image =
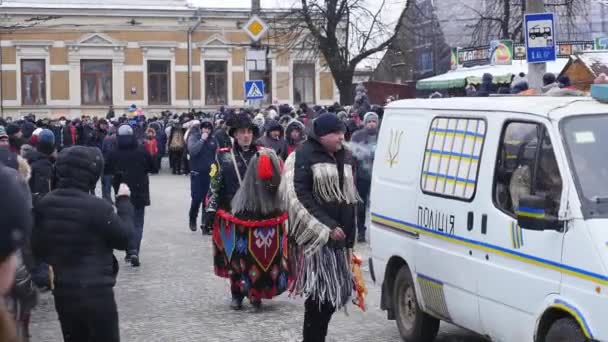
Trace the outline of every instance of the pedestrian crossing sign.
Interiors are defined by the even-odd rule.
[[[263,99],[264,97],[264,81],[262,80],[253,80],[251,81],[246,81],[244,85],[245,92],[245,96],[246,100],[256,100]]]

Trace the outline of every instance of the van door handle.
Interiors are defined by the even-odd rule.
[[[472,231],[474,226],[474,213],[472,212],[468,212],[467,223],[467,229],[468,231]]]
[[[486,233],[487,235],[487,214],[483,214],[482,217],[482,222],[481,233],[485,235]]]

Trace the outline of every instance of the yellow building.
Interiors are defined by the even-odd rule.
[[[129,5],[128,1],[106,0],[95,5],[86,0],[5,0],[0,3],[1,92],[1,111],[4,116],[16,116],[32,113],[42,116],[102,115],[113,105],[119,113],[133,103],[150,114],[166,110],[182,111],[191,108],[216,108],[221,105],[245,106],[243,85],[246,80],[265,79],[265,103],[301,103],[331,104],[340,98],[331,74],[322,63],[296,51],[286,51],[268,35],[261,42],[262,49],[252,48],[250,38],[242,28],[252,15],[246,10],[208,10],[189,7],[184,0],[130,0],[137,5]],[[282,12],[265,10],[260,16],[268,21]]]

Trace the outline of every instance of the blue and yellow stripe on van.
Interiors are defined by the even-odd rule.
[[[425,153],[428,158],[428,156],[449,159],[455,161],[460,161],[472,163],[478,163],[480,158],[479,156],[472,155],[460,153],[431,149],[427,149]]]
[[[434,127],[430,129],[431,135],[439,136],[452,137],[471,139],[474,139],[479,141],[483,141],[486,135],[475,132],[460,130],[448,129],[436,128]]]
[[[511,237],[512,247],[515,249],[520,249],[524,244],[523,231],[519,225],[515,222],[512,222],[510,231],[511,233]]]
[[[584,317],[578,309],[572,305],[571,305],[560,299],[556,299],[551,307],[559,309],[564,311],[568,313],[573,317],[574,317],[583,331],[584,334],[587,339],[592,339],[594,338],[591,330],[587,322]]]
[[[592,272],[557,262],[533,256],[499,246],[489,244],[482,242],[469,239],[455,235],[446,234],[445,232],[435,231],[415,224],[402,221],[375,213],[372,213],[372,222],[382,226],[409,233],[428,236],[449,242],[495,254],[539,267],[553,270],[575,277],[603,285],[608,286],[608,276]]]
[[[449,183],[454,183],[457,185],[461,185],[469,187],[474,187],[477,181],[470,179],[466,179],[464,178],[430,172],[423,172],[424,181],[431,180],[441,181]]]
[[[536,208],[523,207],[519,207],[517,211],[518,215],[523,217],[541,219],[545,218],[545,213],[544,209]]]

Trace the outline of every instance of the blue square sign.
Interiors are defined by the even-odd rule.
[[[262,80],[250,80],[252,81],[247,81],[244,83],[245,97],[246,100],[259,100],[264,98],[264,81]]]
[[[555,17],[553,13],[541,13],[537,14],[529,14],[525,15],[525,37],[527,52],[527,63],[541,63],[556,60],[556,44]]]

